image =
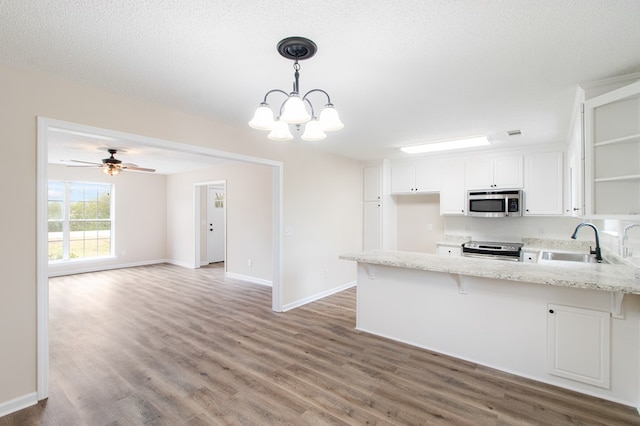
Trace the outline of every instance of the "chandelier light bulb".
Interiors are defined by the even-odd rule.
[[[325,139],[327,136],[321,128],[319,123],[317,119],[313,118],[312,120],[307,122],[305,126],[305,130],[301,138],[307,141],[317,141]]]
[[[259,107],[256,110],[253,119],[248,123],[250,127],[259,130],[271,130],[274,128],[275,124],[274,116],[272,111],[266,103],[261,103]]]
[[[339,117],[339,115],[333,104],[327,104],[321,113],[319,121],[321,129],[325,131],[334,131],[342,129],[344,126]]]
[[[121,169],[119,167],[111,165],[107,165],[109,166],[103,167],[103,173],[113,176],[119,175],[121,173]]]
[[[280,118],[280,120],[286,123],[295,124],[301,124],[307,122],[312,118],[305,108],[304,102],[297,93],[292,93],[286,101],[284,105],[283,112]]]
[[[290,132],[288,124],[282,121],[278,120],[275,123],[274,127],[268,135],[267,137],[271,140],[278,141],[287,141],[293,139],[293,135]]]

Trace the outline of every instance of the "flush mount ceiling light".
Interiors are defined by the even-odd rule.
[[[423,153],[458,149],[482,146],[490,144],[486,136],[476,136],[467,138],[448,140],[418,145],[403,147],[399,150],[409,154],[419,154]]]
[[[294,76],[293,89],[291,93],[278,89],[268,90],[249,124],[252,128],[270,131],[267,138],[278,141],[287,141],[293,138],[288,125],[293,123],[299,131],[301,124],[306,123],[304,132],[301,137],[303,140],[312,141],[322,140],[326,138],[325,131],[333,131],[341,129],[344,125],[340,120],[338,113],[331,101],[328,93],[321,89],[313,89],[307,92],[301,98],[299,90],[299,74],[300,66],[298,61],[313,57],[317,50],[316,44],[311,40],[301,37],[289,37],[280,41],[277,46],[277,50],[283,57],[294,61],[293,67],[295,71]],[[313,93],[325,94],[327,102],[318,119],[308,95]],[[267,97],[273,93],[280,93],[286,96],[285,100],[280,106],[275,119],[274,114],[267,102]]]

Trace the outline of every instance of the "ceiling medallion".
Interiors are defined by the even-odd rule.
[[[300,68],[299,61],[313,57],[317,50],[316,44],[307,38],[299,37],[288,37],[278,42],[277,49],[281,56],[293,61],[294,74],[293,91],[289,93],[280,89],[268,90],[249,124],[252,128],[270,131],[267,137],[272,140],[281,141],[287,141],[294,138],[289,129],[289,124],[294,124],[298,130],[302,124],[306,123],[301,139],[309,141],[316,141],[326,139],[326,131],[338,130],[344,127],[334,106],[327,92],[321,89],[313,89],[307,92],[301,97],[299,90],[299,72]],[[318,119],[309,95],[313,93],[320,93],[325,95],[327,101]],[[287,97],[280,106],[276,118],[267,101],[267,97],[273,93],[280,93]]]

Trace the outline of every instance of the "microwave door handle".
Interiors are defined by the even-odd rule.
[[[509,198],[507,195],[505,198],[505,217],[508,217],[509,215]]]

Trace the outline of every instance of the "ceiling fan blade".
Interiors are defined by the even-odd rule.
[[[145,172],[153,172],[157,171],[155,169],[138,167],[136,166],[122,166],[121,168],[124,170],[138,171]]]
[[[88,164],[90,165],[102,167],[102,164],[97,163],[93,162],[82,161],[78,160],[63,160],[66,161],[78,163]]]

